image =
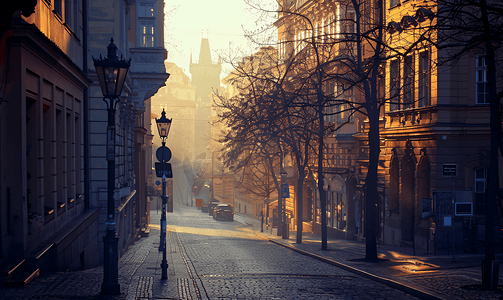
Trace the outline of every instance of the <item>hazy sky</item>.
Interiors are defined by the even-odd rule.
[[[165,30],[165,47],[168,51],[168,61],[176,63],[180,67],[185,70],[185,73],[190,76],[189,69],[189,63],[191,51],[194,63],[198,61],[201,38],[204,37],[209,39],[210,46],[212,53],[212,58],[215,62],[218,58],[216,53],[229,52],[230,42],[232,50],[238,47],[245,49],[250,49],[255,44],[247,42],[244,36],[243,27],[248,30],[256,29],[257,11],[252,11],[246,3],[242,0],[165,0],[166,21]],[[229,65],[223,67],[229,70]],[[252,50],[248,50],[250,55]]]

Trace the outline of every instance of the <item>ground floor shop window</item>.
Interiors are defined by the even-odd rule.
[[[346,230],[346,208],[344,204],[343,197],[342,193],[333,192],[329,191],[327,194],[327,226],[342,230]]]

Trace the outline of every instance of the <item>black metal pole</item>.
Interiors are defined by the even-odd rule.
[[[165,194],[165,181],[163,177],[161,188],[162,188],[161,193],[162,207],[160,223],[161,228],[160,233],[160,237],[159,252],[163,251],[165,234],[163,226],[164,225],[163,221],[165,221],[165,202],[164,198]],[[161,159],[162,169],[162,174],[164,174],[164,161],[165,160]],[[164,140],[161,136],[162,142],[162,147],[166,146]]]
[[[162,156],[162,161],[161,159],[163,173],[162,180],[162,204],[161,227],[161,243],[160,248],[162,247],[163,254],[163,258],[161,264],[161,269],[162,273],[161,275],[161,279],[167,279],[167,270],[168,266],[166,258],[166,236],[167,232],[166,221],[166,207],[167,203],[166,188],[166,179],[164,166],[165,164],[164,156]],[[165,141],[163,138],[162,146],[165,147]]]
[[[108,186],[106,233],[107,234],[103,237],[104,245],[104,273],[103,282],[101,288],[101,293],[107,295],[116,295],[120,294],[120,285],[118,282],[118,246],[119,240],[116,234],[115,211],[114,191],[115,187],[115,158],[113,154],[112,160],[107,157],[108,161]],[[115,109],[114,100],[110,98],[110,103],[108,109],[108,124],[109,128],[113,128],[115,125]],[[114,145],[114,152],[115,150],[115,143]]]

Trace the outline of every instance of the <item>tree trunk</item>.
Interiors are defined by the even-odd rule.
[[[321,249],[323,250],[327,250],[327,230],[326,207],[326,194],[324,190],[323,162],[323,158],[324,132],[324,121],[323,106],[321,102],[319,104],[319,117],[320,129],[319,136],[318,167],[318,188],[320,200],[321,220],[321,240],[322,238]]]
[[[377,233],[379,232],[378,211],[378,193],[377,186],[378,178],[377,174],[378,168],[379,150],[379,110],[375,106],[375,103],[368,113],[369,121],[369,130],[368,134],[369,148],[369,162],[367,175],[365,181],[365,185],[366,189],[365,194],[365,221],[366,261],[377,261]]]

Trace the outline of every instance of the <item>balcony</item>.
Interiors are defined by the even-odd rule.
[[[141,47],[139,48],[131,48],[130,51],[132,61],[130,71],[130,75],[133,82],[133,101],[136,105],[137,108],[143,108],[144,106],[143,102],[156,94],[159,89],[164,85],[169,76],[165,69],[164,61],[167,57],[167,52],[164,48],[158,47]]]
[[[165,74],[164,60],[167,59],[167,52],[164,48],[158,47],[143,47],[139,48],[130,48],[132,63],[130,69],[132,73],[156,73]]]
[[[399,128],[416,126],[425,125],[430,125],[436,118],[437,110],[432,107],[424,107],[420,108],[410,109],[394,111],[387,112],[386,128]]]

